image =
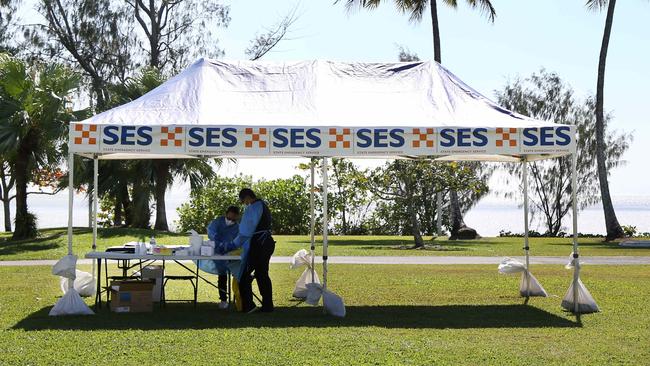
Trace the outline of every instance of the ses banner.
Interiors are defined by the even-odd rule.
[[[416,156],[476,154],[565,154],[575,151],[575,127],[563,125],[527,128],[481,128],[447,127],[426,128],[418,127],[371,127],[367,128],[319,127],[269,127],[176,125],[172,126],[145,126],[72,124],[70,131],[70,150],[79,153],[100,153],[180,154],[213,156],[338,156],[355,157],[407,155]]]

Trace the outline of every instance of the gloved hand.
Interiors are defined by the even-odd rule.
[[[224,255],[227,253],[226,246],[224,242],[218,242],[220,243],[215,243],[215,252],[220,255]]]

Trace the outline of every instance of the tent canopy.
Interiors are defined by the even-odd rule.
[[[276,62],[227,61],[200,59],[178,75],[136,100],[72,125],[70,131],[71,151],[87,156],[98,155],[102,159],[191,157],[200,156],[276,156],[433,157],[451,160],[477,160],[516,161],[528,154],[528,160],[570,154],[575,148],[575,132],[572,126],[531,119],[502,108],[467,85],[436,62],[376,63],[350,63],[326,61]]]

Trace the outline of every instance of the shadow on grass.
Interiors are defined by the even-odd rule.
[[[10,237],[0,241],[0,256],[10,255],[29,252],[35,252],[55,249],[65,245],[57,240],[65,235],[67,232],[59,230],[45,230],[40,232],[40,237],[33,239],[28,239],[15,241],[11,241]],[[83,233],[84,229],[73,229],[73,235],[77,235]]]
[[[213,303],[201,303],[196,310],[189,304],[170,304],[164,309],[154,308],[154,313],[124,314],[111,313],[104,307],[94,316],[74,316],[48,317],[49,306],[31,314],[14,325],[13,329],[32,331],[56,329],[60,330],[173,329],[196,329],[262,327],[286,328],[299,327],[364,327],[373,326],[387,328],[444,329],[495,328],[580,327],[578,323],[534,307],[523,305],[461,305],[427,306],[394,305],[378,306],[348,306],[346,318],[339,318],[323,315],[321,307],[310,307],[298,306],[278,307],[274,313],[266,313],[244,314],[219,311]]]
[[[650,253],[650,248],[636,247],[628,247],[620,246],[619,242],[613,241],[589,242],[581,242],[579,237],[578,242],[581,249],[589,248],[590,249],[596,249],[621,250],[641,250],[646,249]],[[564,243],[555,242],[551,243],[547,243],[546,245],[553,246],[557,246],[572,247],[572,243]]]

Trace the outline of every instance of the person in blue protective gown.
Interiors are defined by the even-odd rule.
[[[239,218],[240,212],[239,207],[235,206],[229,206],[226,211],[224,216],[221,216],[211,221],[207,228],[208,238],[215,242],[215,246],[223,242],[229,242],[235,239],[239,232],[239,226],[237,222]],[[228,261],[208,260],[200,260],[198,263],[199,268],[206,272],[219,275],[217,283],[219,292],[220,303],[218,305],[220,309],[228,309],[228,295],[227,290],[229,269],[231,273],[234,268],[229,268],[236,264],[226,262]]]
[[[272,312],[274,308],[272,297],[272,284],[269,274],[269,262],[275,248],[275,243],[271,234],[271,214],[266,202],[259,199],[251,189],[245,188],[240,191],[239,196],[240,202],[246,205],[239,227],[239,231],[236,237],[230,242],[223,242],[215,246],[219,253],[226,253],[238,248],[242,248],[241,268],[239,275],[239,289],[243,306],[242,311],[248,313],[258,310],[253,300],[252,286],[253,272],[262,300],[260,311],[265,312]]]

